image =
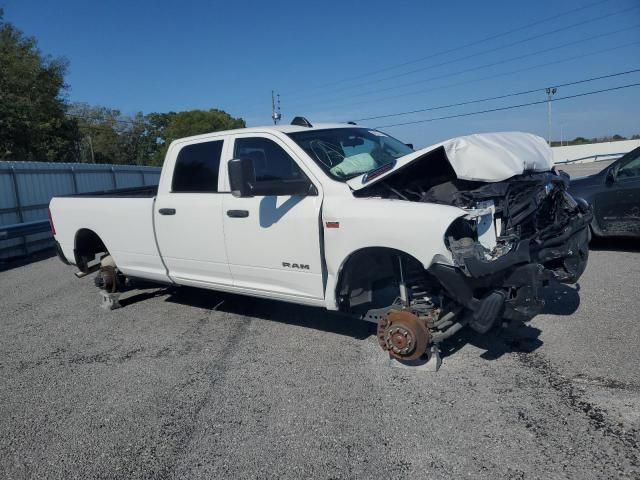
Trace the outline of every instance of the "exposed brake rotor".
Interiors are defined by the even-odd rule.
[[[391,356],[400,360],[415,360],[424,354],[429,344],[431,337],[430,333],[424,321],[412,312],[405,310],[392,310],[379,320],[377,330],[378,341],[383,350],[388,351]]]
[[[95,285],[109,293],[114,293],[118,291],[119,286],[118,275],[114,266],[108,265],[106,266],[102,266],[98,275],[96,279]]]

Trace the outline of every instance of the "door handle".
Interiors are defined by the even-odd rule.
[[[227,215],[232,218],[245,218],[249,216],[249,211],[245,210],[227,210]]]
[[[176,211],[176,209],[172,208],[160,208],[158,212],[162,215],[175,215]]]

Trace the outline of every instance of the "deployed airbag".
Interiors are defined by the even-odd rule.
[[[368,153],[366,152],[343,158],[345,159],[337,165],[331,168],[330,172],[334,175],[342,177],[348,176],[358,172],[368,171],[374,169],[378,166],[373,157]]]
[[[502,181],[526,171],[532,171],[537,172],[548,171],[553,167],[552,152],[545,140],[532,134],[514,132],[507,133],[479,134],[456,138],[443,143],[446,154],[459,179],[464,180],[488,182]]]
[[[447,158],[456,175],[457,179],[462,180],[484,182],[499,182],[527,172],[542,172],[551,170],[553,163],[551,150],[543,138],[532,134],[517,132],[498,133],[478,134],[454,138],[422,149],[399,158],[393,168],[372,180],[367,181],[365,175],[358,176],[346,182],[352,189],[359,190],[384,180],[393,175],[407,165],[415,161],[429,161],[428,154],[439,148],[443,148]]]

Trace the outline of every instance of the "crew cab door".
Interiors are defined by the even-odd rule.
[[[618,165],[612,166],[611,173],[607,178],[607,185],[603,192],[596,194],[594,201],[596,218],[604,233],[608,235],[633,236],[640,236],[640,147],[621,158]]]
[[[219,185],[224,183],[220,178],[220,165],[228,143],[227,136],[218,136],[196,142],[174,143],[168,153],[154,209],[154,220],[158,247],[170,277],[178,283],[195,286],[231,286],[232,282],[228,264],[223,228],[222,206],[224,194],[219,190]]]
[[[323,270],[320,239],[320,213],[322,198],[318,183],[313,181],[310,174],[288,146],[274,135],[266,134],[241,134],[233,137],[233,158],[252,158],[254,167],[256,183],[309,178],[315,186],[308,195],[258,195],[247,198],[237,198],[229,194],[224,196],[224,228],[229,264],[235,287],[256,292],[268,292],[285,297],[293,296],[299,301],[306,299],[311,303],[323,299]]]

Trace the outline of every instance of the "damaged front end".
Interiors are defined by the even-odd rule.
[[[567,193],[568,177],[550,172],[519,175],[506,181],[481,185],[476,188],[450,192],[449,201],[469,212],[454,222],[445,234],[445,242],[452,255],[455,267],[435,263],[428,271],[436,277],[451,296],[473,312],[472,327],[480,332],[488,332],[498,317],[514,320],[527,320],[541,311],[544,306],[543,287],[552,279],[566,283],[575,283],[585,270],[588,257],[588,226],[592,217],[589,206],[584,202],[575,200]]]
[[[585,270],[588,258],[589,225],[593,216],[587,202],[574,199],[567,191],[569,176],[552,168],[551,153],[543,139],[525,134],[494,134],[457,139],[429,149],[367,186],[365,177],[351,184],[355,196],[384,198],[455,206],[467,212],[451,224],[443,239],[452,259],[451,264],[433,262],[418,281],[405,286],[406,291],[419,293],[406,296],[390,307],[374,311],[372,319],[379,318],[379,343],[391,356],[403,360],[417,358],[419,352],[412,346],[424,344],[422,331],[426,329],[429,342],[436,344],[468,325],[480,333],[485,333],[500,321],[526,321],[542,311],[544,304],[544,288],[551,280],[575,284]],[[407,262],[407,270],[415,270],[420,267]],[[412,320],[406,315],[398,315],[398,311],[412,313]]]

